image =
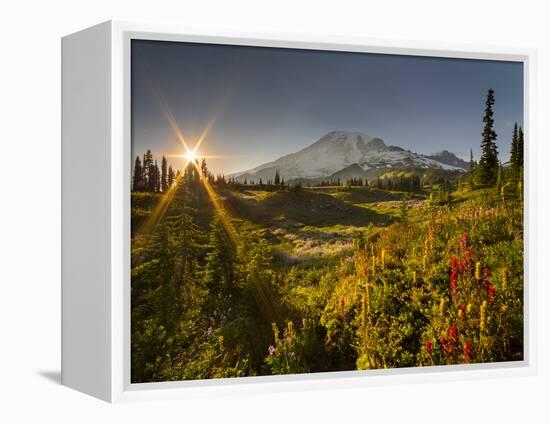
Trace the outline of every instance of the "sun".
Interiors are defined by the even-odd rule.
[[[192,162],[197,160],[198,156],[196,151],[192,150],[189,150],[185,155],[185,157],[188,162]]]

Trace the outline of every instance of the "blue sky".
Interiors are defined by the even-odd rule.
[[[211,120],[216,117],[215,122],[199,152],[213,157],[208,163],[212,171],[227,173],[248,169],[310,145],[328,132],[335,130],[357,131],[419,153],[431,153],[445,149],[467,158],[471,147],[478,158],[486,93],[489,88],[495,89],[495,129],[498,135],[497,143],[502,161],[508,160],[513,124],[523,122],[523,67],[522,63],[372,54],[147,41],[133,40],[132,45],[132,139],[134,156],[150,148],[156,156],[181,154],[183,150],[159,104],[159,97],[167,103],[191,148]],[[176,168],[182,165],[177,159],[169,158]]]

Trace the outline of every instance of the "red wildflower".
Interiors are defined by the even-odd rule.
[[[456,268],[453,268],[451,272],[450,279],[450,289],[453,295],[456,294],[457,286],[458,288],[457,274],[458,272]]]
[[[439,340],[444,353],[447,354],[451,353],[452,351],[452,346],[449,341],[446,337],[441,337],[440,340]]]
[[[463,304],[462,303],[459,307],[459,309],[463,312],[461,313],[465,313],[465,305]]]
[[[458,261],[456,257],[453,257],[451,261],[451,264],[453,268],[456,268],[457,264]]]
[[[468,363],[471,361],[472,355],[471,347],[471,343],[468,339],[465,344],[463,349],[464,359],[465,362]]]
[[[429,339],[426,341],[426,345],[425,345],[427,353],[431,355],[432,351],[432,344],[430,340]]]
[[[458,340],[458,332],[456,327],[454,324],[450,327],[449,331],[451,340],[456,343]]]
[[[493,302],[494,302],[494,299],[496,291],[492,284],[489,281],[487,288],[487,292],[489,296],[490,301]]]

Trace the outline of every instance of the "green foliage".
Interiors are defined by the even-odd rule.
[[[299,187],[293,185],[272,191],[262,190],[250,183],[245,189],[233,181],[215,183],[216,208],[204,186],[204,177],[210,178],[206,166],[199,170],[190,166],[170,184],[173,197],[149,231],[133,230],[131,294],[131,382],[143,382],[281,374],[521,360],[523,356],[523,250],[522,202],[515,185],[501,169],[497,177],[499,188],[451,191],[455,185],[445,178],[422,193],[404,194],[369,187]],[[137,192],[132,194],[132,220],[150,222],[167,199],[166,194]],[[314,234],[326,243],[314,260],[280,259],[286,247]],[[350,237],[349,248],[329,257],[323,255],[344,236]]]

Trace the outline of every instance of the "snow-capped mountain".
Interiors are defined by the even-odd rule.
[[[334,131],[325,135],[309,146],[295,153],[289,154],[278,159],[249,170],[231,175],[238,180],[257,180],[261,178],[265,181],[273,179],[276,171],[287,181],[301,179],[309,179],[313,180],[328,179],[347,169],[352,170],[355,176],[361,171],[365,173],[364,177],[373,177],[382,172],[408,167],[427,169],[431,168],[458,171],[464,170],[459,163],[451,164],[449,155],[459,160],[454,154],[448,152],[440,161],[437,155],[431,156],[426,156],[409,151],[397,146],[387,146],[381,138],[374,138],[358,132]]]

